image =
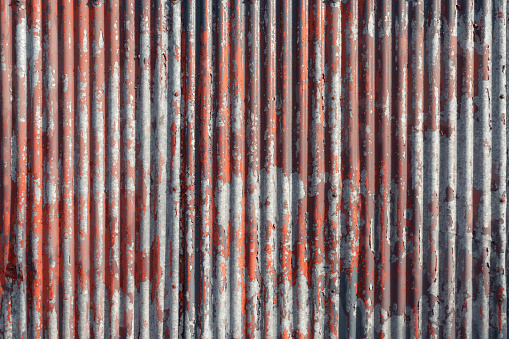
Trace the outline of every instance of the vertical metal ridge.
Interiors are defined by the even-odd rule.
[[[440,173],[439,126],[441,106],[441,95],[442,86],[440,75],[442,65],[440,40],[442,32],[440,16],[442,8],[439,1],[434,0],[426,4],[424,11],[425,28],[428,32],[425,36],[424,89],[423,142],[423,148],[425,160],[423,170],[423,203],[424,207],[423,220],[423,244],[424,258],[423,289],[428,292],[423,302],[425,311],[423,334],[430,337],[436,337],[440,336],[439,323],[440,304],[439,299],[440,277],[439,272],[441,265],[439,258],[440,251],[439,240],[439,191],[440,187],[439,178]]]
[[[150,249],[152,236],[151,225],[151,203],[152,199],[151,188],[151,159],[152,117],[151,92],[152,86],[151,55],[152,40],[151,35],[152,5],[150,0],[144,0],[137,4],[142,8],[136,8],[138,20],[137,24],[139,41],[137,60],[138,72],[136,81],[138,86],[137,96],[136,117],[136,186],[138,203],[136,205],[136,243],[135,248],[136,254],[135,275],[136,289],[137,287],[135,302],[140,307],[135,307],[135,335],[148,338],[150,334],[150,306],[151,302],[150,291],[151,253]]]
[[[247,69],[246,80],[246,136],[247,158],[246,183],[247,187],[246,194],[246,218],[248,238],[247,243],[247,276],[246,283],[247,287],[246,326],[246,337],[257,338],[262,338],[261,327],[261,294],[259,253],[260,249],[260,214],[258,209],[260,201],[260,176],[261,166],[259,161],[261,152],[260,127],[260,52],[259,48],[260,44],[260,17],[259,13],[260,1],[253,1],[247,5],[247,14],[246,65]]]
[[[375,218],[380,221],[376,226],[375,241],[377,245],[376,254],[377,259],[375,263],[377,268],[375,281],[376,285],[375,295],[377,299],[375,304],[379,305],[376,310],[376,323],[375,334],[386,336],[390,334],[390,315],[389,310],[391,303],[390,277],[392,272],[390,263],[391,257],[390,253],[391,249],[390,237],[392,225],[391,204],[391,178],[392,174],[391,153],[391,123],[392,77],[392,2],[383,1],[377,9],[377,23],[380,28],[378,32],[376,44],[379,61],[379,83],[375,97],[377,109],[375,115],[377,119],[377,155],[376,166],[377,174],[375,178],[377,182],[376,196],[379,202]]]
[[[490,265],[490,276],[491,284],[490,293],[493,297],[489,299],[490,315],[490,324],[491,328],[502,333],[507,333],[507,301],[506,280],[500,272],[506,268],[506,262],[507,240],[506,235],[507,229],[506,224],[507,192],[505,183],[507,182],[507,161],[506,110],[507,83],[506,78],[507,44],[504,38],[507,22],[506,18],[502,15],[498,15],[493,18],[492,29],[494,39],[492,68],[493,76],[492,90],[494,99],[493,103],[492,118],[492,182],[491,186],[492,196],[491,203],[492,217],[492,228]],[[507,3],[502,1],[494,1],[492,6],[502,13],[507,13]]]
[[[506,15],[502,15],[504,25],[502,25],[502,34],[505,33],[506,34],[505,41],[506,50],[505,57],[506,62],[508,58],[507,48],[509,41],[507,35],[509,27],[505,21],[505,18],[509,16],[508,12],[509,8],[506,3],[505,11]],[[500,201],[501,203],[505,203],[505,209],[502,210],[502,213],[506,212],[505,213],[504,217],[500,219],[503,225],[505,220],[506,221],[509,214],[509,204],[507,203],[508,193],[506,184],[506,188],[505,195],[503,192]],[[506,310],[506,316],[509,312],[509,296],[506,288],[504,287],[504,293],[506,294],[502,293],[502,302],[501,308]],[[505,113],[503,113],[503,107],[501,114],[504,114],[505,119],[501,119],[505,124],[506,133],[505,135],[507,143],[509,130],[507,127],[507,114],[509,106],[508,98],[505,101]],[[509,263],[509,257],[507,254],[508,243],[507,242],[509,233],[509,229],[507,226],[507,222],[505,222],[506,247],[505,254],[505,261],[501,263],[506,267]],[[503,93],[506,98],[508,95],[507,90],[507,85],[509,82],[509,76],[507,71],[504,67],[504,64],[507,68],[505,62],[502,66],[505,75],[506,75],[502,82],[502,84],[505,79],[505,86],[502,90],[502,92],[505,88],[505,94]],[[509,149],[506,143],[506,151],[505,155],[506,159],[506,171],[505,176],[507,182],[508,175],[507,164],[509,160]],[[502,330],[509,331],[509,326],[508,322],[507,317],[505,323],[502,323]],[[509,277],[506,272],[505,277],[505,281],[503,276],[501,277],[502,283],[509,284]],[[504,227],[500,227],[501,231],[501,237],[504,237],[503,228]],[[501,62],[505,61],[504,60],[504,55],[503,54]],[[501,5],[500,8],[505,9]],[[502,46],[503,46],[504,42],[501,42]],[[502,183],[500,187],[504,187]],[[501,315],[503,317],[503,309]],[[504,205],[501,206],[503,209]],[[501,178],[502,181],[502,175]]]
[[[409,259],[411,274],[409,278],[410,292],[410,298],[409,305],[411,309],[410,317],[411,335],[418,338],[423,335],[423,288],[423,279],[422,281],[424,256],[423,247],[423,213],[424,209],[423,200],[423,169],[424,163],[423,144],[424,76],[424,7],[422,2],[413,3],[410,15],[412,19],[411,24],[412,31],[411,38],[411,47],[412,55],[410,59],[411,94],[412,94],[410,127],[409,131],[411,178],[411,192],[412,198],[410,211],[411,227],[409,234],[409,246],[413,251]]]
[[[359,79],[365,78],[365,82],[359,84],[359,95],[365,98],[365,102],[359,102],[359,113],[360,165],[361,170],[360,177],[360,197],[364,198],[365,204],[360,205],[360,218],[365,223],[360,227],[359,250],[359,271],[364,273],[359,275],[359,289],[363,291],[358,301],[359,321],[365,324],[359,334],[365,337],[374,336],[375,325],[374,294],[375,283],[374,250],[372,246],[375,227],[374,213],[375,165],[374,151],[375,145],[375,118],[374,114],[375,106],[375,30],[375,1],[361,1],[359,5],[359,25],[365,29],[359,29],[359,49],[366,52],[359,55]]]
[[[293,307],[293,275],[292,262],[293,242],[292,225],[293,215],[292,202],[293,198],[292,189],[292,157],[293,153],[292,148],[287,146],[292,144],[292,89],[293,71],[292,48],[292,35],[293,19],[291,15],[294,4],[289,0],[276,3],[276,32],[279,32],[279,37],[276,62],[280,66],[277,72],[276,93],[276,122],[280,132],[277,138],[277,153],[276,158],[281,169],[277,172],[278,192],[278,214],[280,227],[276,227],[278,242],[277,275],[277,306],[280,313],[278,320],[278,336],[289,339],[292,335],[292,325],[294,320]]]
[[[154,200],[151,201],[150,212],[153,219],[150,247],[151,266],[150,279],[151,283],[150,314],[150,337],[162,337],[164,321],[164,294],[166,278],[164,274],[167,251],[167,219],[168,215],[167,208],[167,172],[168,155],[167,134],[170,134],[170,141],[174,138],[173,134],[180,132],[179,125],[173,133],[168,127],[168,107],[167,100],[169,91],[167,79],[179,79],[178,73],[168,77],[168,25],[169,9],[161,0],[153,3],[156,15],[155,22],[156,36],[154,40],[155,48],[155,62],[153,74],[153,88],[152,95],[154,115],[152,119],[156,121],[155,135],[151,144],[153,173],[152,182]],[[175,261],[174,257],[180,250],[171,251],[173,264],[169,271],[174,275],[178,275],[178,265],[173,266]],[[178,154],[172,161],[176,174],[171,173],[178,178],[179,174],[179,159]],[[171,226],[173,234],[178,225],[173,219]],[[173,124],[178,118],[178,105],[174,113]],[[173,217],[178,218],[178,201],[173,205],[176,205],[177,213],[172,213]],[[181,148],[173,146],[172,149],[178,152]],[[175,92],[174,97],[178,97],[181,93]],[[180,31],[172,29],[177,36]],[[175,144],[181,143],[177,137]],[[172,179],[172,187],[176,186]],[[178,249],[178,240],[175,245]],[[178,60],[178,54],[174,58]],[[173,328],[172,333],[177,329]],[[175,243],[171,240],[170,244]]]
[[[25,282],[27,278],[26,273],[26,235],[25,231],[27,222],[28,168],[28,152],[27,148],[28,134],[28,120],[26,103],[27,99],[27,32],[26,28],[27,18],[26,8],[23,3],[16,7],[13,17],[14,57],[15,66],[13,70],[13,122],[15,139],[12,146],[13,154],[12,162],[15,167],[14,179],[15,187],[15,206],[13,235],[14,245],[12,264],[14,264],[16,278],[12,286],[12,324],[13,328],[12,335],[16,337],[26,336],[27,320],[27,302],[26,298],[27,286]]]
[[[212,172],[210,177],[212,189],[211,197],[212,227],[212,263],[210,267],[213,271],[212,277],[214,281],[212,295],[213,300],[212,304],[214,329],[213,337],[227,337],[229,332],[230,312],[229,288],[232,288],[230,281],[230,254],[232,241],[230,237],[231,232],[230,218],[231,208],[230,204],[231,180],[230,116],[229,70],[231,41],[229,35],[231,21],[229,17],[229,1],[223,0],[213,3],[213,11],[218,11],[217,17],[212,20],[213,29],[217,25],[217,35],[213,37],[212,52],[212,62],[214,75],[212,85],[212,111],[215,119],[212,119]]]
[[[407,302],[407,233],[408,217],[406,211],[408,199],[408,155],[407,148],[408,104],[408,53],[409,7],[407,2],[400,2],[393,10],[395,14],[394,21],[394,33],[395,56],[393,64],[395,71],[393,82],[393,106],[392,133],[394,137],[391,145],[393,149],[392,166],[395,172],[392,187],[395,197],[393,201],[393,211],[395,228],[391,229],[392,258],[391,269],[395,268],[397,274],[391,274],[391,288],[394,294],[391,298],[391,304],[395,303],[397,308],[393,317],[391,332],[393,336],[405,336],[406,329],[404,316]]]
[[[0,337],[202,337],[213,338],[474,337],[507,337],[507,92],[507,2],[500,0],[423,1],[213,0],[99,0],[81,1],[0,0],[0,216]]]
[[[136,181],[136,128],[135,123],[136,113],[136,70],[135,65],[138,59],[135,47],[136,39],[135,1],[126,1],[121,3],[121,9],[122,19],[120,24],[122,53],[121,64],[122,69],[121,76],[122,91],[121,112],[122,150],[121,162],[123,179],[121,185],[121,223],[124,227],[121,227],[121,271],[124,278],[120,280],[122,293],[121,302],[121,314],[120,335],[129,338],[135,338],[134,326],[135,322],[136,274],[136,212],[137,208]]]
[[[213,128],[214,120],[212,100],[213,94],[212,43],[213,39],[212,32],[213,22],[212,0],[206,0],[200,7],[200,47],[198,95],[199,123],[199,150],[198,154],[200,182],[199,197],[199,211],[200,215],[198,224],[199,232],[199,259],[199,289],[197,305],[198,323],[197,335],[206,338],[213,337],[215,331],[213,321],[213,277],[214,273],[213,250],[213,216],[212,212],[213,204],[213,152]]]
[[[244,193],[246,189],[246,142],[246,117],[245,96],[246,76],[245,29],[245,4],[240,0],[236,0],[231,3],[231,12],[232,28],[230,37],[232,41],[229,82],[231,87],[231,132],[232,136],[231,143],[231,158],[232,164],[230,205],[231,209],[231,243],[237,244],[230,249],[232,259],[230,263],[231,280],[230,299],[231,337],[244,337],[246,328],[243,315],[246,308],[246,287],[245,283],[246,251],[245,245],[246,241],[246,202]]]
[[[198,310],[198,293],[200,289],[200,283],[196,278],[199,267],[196,250],[200,246],[197,242],[199,234],[197,218],[198,207],[195,203],[200,200],[197,194],[199,186],[199,175],[197,175],[198,161],[196,154],[197,138],[201,135],[196,132],[199,122],[196,112],[197,92],[197,84],[195,78],[197,71],[196,67],[197,63],[196,49],[197,45],[196,16],[196,2],[192,0],[184,6],[185,10],[183,15],[185,26],[182,31],[183,47],[183,79],[182,89],[183,101],[183,111],[182,135],[185,141],[184,146],[184,164],[182,172],[183,180],[183,224],[185,230],[183,236],[185,240],[183,246],[185,267],[181,275],[183,279],[182,293],[184,297],[182,316],[179,321],[179,329],[185,337],[192,337],[196,335]],[[172,290],[178,287],[172,285]]]
[[[74,207],[75,201],[75,125],[77,121],[74,115],[76,108],[75,93],[75,68],[74,3],[70,0],[61,2],[62,10],[61,22],[63,37],[62,47],[64,52],[61,58],[60,93],[62,101],[63,120],[61,126],[63,152],[61,165],[62,187],[60,206],[63,221],[61,227],[62,246],[61,271],[63,289],[61,298],[63,298],[59,325],[61,335],[65,337],[75,337],[75,294],[77,282],[75,278],[75,231],[75,211]],[[38,32],[37,39],[33,40],[36,44],[40,44],[40,32]],[[41,73],[40,64],[36,70]],[[40,96],[34,93],[33,98]],[[39,336],[35,333],[34,337]]]
[[[360,225],[359,221],[360,189],[360,163],[359,140],[359,98],[357,94],[359,90],[359,1],[353,1],[344,4],[342,21],[345,25],[343,31],[344,44],[343,63],[343,90],[341,98],[343,103],[343,117],[345,125],[349,126],[349,130],[343,129],[342,137],[344,141],[344,146],[342,150],[343,164],[341,169],[343,193],[341,199],[341,210],[345,218],[343,226],[345,230],[342,234],[341,244],[342,266],[346,288],[343,301],[347,309],[348,336],[357,337],[359,314],[362,309],[357,302],[357,285],[359,281],[359,249]]]
[[[308,266],[308,255],[307,220],[308,202],[307,198],[308,186],[308,125],[309,119],[308,98],[308,71],[309,67],[308,50],[309,43],[308,38],[308,0],[299,0],[296,5],[295,39],[301,42],[295,48],[296,61],[295,66],[294,95],[296,103],[296,111],[297,119],[294,125],[295,131],[295,176],[292,182],[293,186],[296,214],[295,235],[295,253],[296,257],[293,266],[294,271],[293,282],[295,286],[296,298],[295,303],[296,315],[294,325],[296,337],[306,337],[311,335],[310,320],[310,304],[312,295],[309,291],[310,284]]]
[[[443,287],[439,291],[439,299],[446,301],[440,305],[440,334],[449,337],[454,336],[456,329],[456,286],[455,281],[457,270],[455,257],[456,253],[457,217],[456,211],[457,177],[457,130],[458,90],[457,86],[458,28],[458,20],[459,12],[454,2],[448,2],[444,12],[442,22],[444,34],[443,41],[445,47],[442,51],[444,68],[441,74],[443,88],[441,92],[445,94],[441,110],[443,111],[439,123],[440,137],[440,151],[443,155],[440,160],[441,170],[439,180],[440,184],[439,197],[439,203],[441,207],[439,211],[440,228],[439,241],[441,267],[439,274]]]
[[[43,113],[43,175],[45,194],[43,194],[43,249],[45,253],[42,266],[43,284],[46,288],[43,311],[45,317],[43,325],[47,336],[55,337],[59,335],[60,271],[60,249],[61,235],[59,231],[60,225],[60,214],[59,203],[61,199],[61,189],[62,185],[59,166],[60,158],[60,128],[61,119],[59,113],[59,78],[58,43],[59,9],[57,3],[45,3],[43,9],[43,31],[46,35],[43,39],[43,65],[45,69],[43,80],[43,102],[45,109]]]
[[[32,183],[30,192],[31,216],[30,221],[31,225],[28,244],[31,250],[27,263],[27,278],[34,282],[27,292],[28,306],[28,314],[27,335],[35,337],[42,337],[43,323],[43,313],[42,309],[43,301],[43,271],[42,267],[43,257],[43,194],[44,190],[43,169],[43,96],[43,67],[42,38],[43,34],[42,17],[42,6],[40,1],[34,1],[30,9],[30,19],[32,23],[30,27],[30,48],[32,52],[29,65],[30,80],[29,85],[29,100],[28,107],[31,114],[29,118],[33,122],[31,128],[31,145],[29,146],[32,156],[30,163],[30,179]]]
[[[120,124],[121,110],[121,80],[120,48],[121,44],[120,33],[120,27],[121,21],[119,4],[111,1],[111,7],[105,11],[105,27],[109,27],[111,34],[105,34],[106,69],[109,75],[105,78],[106,94],[106,120],[105,124],[106,166],[105,176],[106,202],[105,218],[106,222],[105,233],[105,264],[106,270],[105,283],[106,287],[105,328],[105,336],[116,337],[120,336],[121,304],[122,297],[120,288],[121,272],[121,208],[121,143],[121,128]]]
[[[179,319],[182,313],[179,303],[181,292],[178,286],[180,286],[180,274],[182,265],[180,262],[181,255],[183,255],[181,237],[182,226],[180,220],[182,211],[181,200],[182,189],[181,178],[182,169],[181,154],[182,126],[182,110],[181,108],[182,98],[186,96],[181,91],[181,68],[180,64],[182,59],[186,54],[182,52],[182,43],[181,39],[182,31],[182,24],[181,17],[182,5],[179,3],[170,5],[170,9],[171,27],[167,27],[170,34],[166,47],[161,49],[164,54],[168,50],[168,71],[171,80],[168,84],[167,94],[170,99],[173,94],[173,99],[167,101],[172,105],[167,108],[171,113],[167,128],[171,143],[167,146],[168,158],[171,165],[170,208],[170,232],[166,235],[169,239],[166,249],[169,253],[164,260],[169,257],[171,263],[170,279],[166,285],[168,287],[165,291],[171,291],[170,306],[171,317],[169,331],[172,337],[177,337],[180,332],[179,327]],[[166,138],[166,134],[161,130],[160,139]]]
[[[90,79],[90,42],[89,13],[86,1],[79,1],[78,8],[77,42],[78,47],[77,88],[77,105],[78,119],[76,141],[78,152],[77,204],[76,208],[78,216],[78,230],[76,237],[78,254],[76,258],[77,272],[77,310],[76,314],[77,332],[81,337],[88,338],[90,334],[89,312],[91,299],[90,258],[90,251],[91,247],[90,240],[90,176],[90,114],[91,108],[90,87],[89,83]]]
[[[310,1],[310,45],[311,73],[310,77],[311,125],[312,135],[310,145],[312,157],[309,162],[313,169],[311,173],[310,201],[314,208],[310,211],[312,246],[310,260],[312,264],[311,277],[314,297],[312,301],[312,336],[318,338],[324,338],[325,285],[325,255],[324,251],[325,207],[325,162],[324,155],[326,147],[324,140],[324,124],[325,120],[324,107],[324,87],[325,81],[323,36],[324,32],[324,4],[320,1]]]
[[[105,274],[106,270],[105,239],[105,153],[106,141],[105,135],[106,113],[106,65],[105,6],[102,1],[91,3],[90,10],[91,25],[90,48],[90,60],[92,64],[90,68],[91,84],[91,115],[90,123],[91,131],[90,136],[91,168],[90,172],[91,186],[91,212],[90,227],[92,244],[91,249],[92,258],[91,263],[92,268],[91,301],[92,319],[90,319],[94,335],[104,338],[106,325],[105,312]]]
[[[492,10],[491,1],[476,3],[474,17],[476,26],[474,44],[474,76],[478,76],[474,90],[473,135],[473,150],[475,155],[473,163],[473,203],[476,208],[473,209],[473,270],[472,274],[473,282],[473,311],[476,316],[473,319],[473,336],[488,337],[490,321],[488,300],[490,288],[489,274],[490,270],[491,240],[491,141],[491,116],[492,102],[497,99],[493,94],[491,86],[492,69],[491,65],[492,47],[491,17],[484,15]]]
[[[2,124],[1,139],[2,165],[1,169],[2,177],[2,245],[5,250],[0,252],[2,257],[2,271],[0,275],[0,291],[2,295],[0,305],[2,314],[1,319],[0,333],[5,337],[12,336],[12,282],[15,278],[17,272],[16,267],[12,263],[11,253],[12,241],[11,237],[12,215],[13,180],[12,175],[12,139],[13,133],[12,126],[12,115],[13,111],[12,102],[12,74],[13,62],[11,33],[12,35],[12,13],[7,0],[2,0],[1,4],[0,21],[0,59],[1,95],[2,111],[1,109]]]
[[[276,79],[275,64],[276,60],[275,1],[271,0],[260,4],[260,48],[264,51],[260,55],[260,85],[262,90],[260,97],[260,178],[260,224],[260,248],[264,250],[259,252],[262,292],[262,301],[264,305],[262,313],[262,333],[264,337],[277,337],[277,295],[276,291],[277,283],[276,259],[278,251],[276,235],[277,213],[277,199],[276,195],[277,183],[276,163],[277,146],[276,142],[277,136],[275,103],[276,97]]]
[[[462,38],[465,42],[461,48],[460,56],[464,58],[464,66],[465,70],[461,84],[464,89],[464,94],[462,97],[460,116],[458,120],[459,131],[458,158],[458,170],[459,174],[458,179],[458,194],[461,206],[458,215],[461,238],[460,244],[465,244],[460,247],[460,253],[458,263],[463,264],[462,270],[461,299],[461,327],[458,328],[462,336],[472,336],[472,332],[468,330],[471,326],[474,317],[472,295],[473,297],[472,268],[473,263],[472,256],[472,250],[473,212],[472,190],[473,176],[472,166],[473,156],[473,141],[471,137],[473,134],[473,114],[474,86],[475,82],[474,75],[474,29],[476,24],[474,21],[474,1],[467,1],[464,3],[463,26],[463,30],[464,34]]]
[[[326,241],[326,257],[328,271],[327,283],[330,293],[326,304],[327,314],[327,326],[325,334],[332,338],[339,338],[347,328],[344,324],[345,319],[341,302],[340,292],[342,287],[340,272],[341,268],[340,261],[341,251],[340,240],[342,215],[340,209],[340,202],[342,198],[341,171],[342,160],[341,155],[342,140],[341,135],[342,122],[341,113],[341,68],[342,39],[341,30],[341,4],[336,2],[327,7],[326,23],[325,56],[325,85],[327,89],[326,96],[327,127],[326,138],[330,140],[330,150],[326,153],[329,157],[326,167],[329,176],[330,190],[328,194],[328,209],[327,218],[329,225],[328,235]],[[293,116],[291,122],[293,126]]]

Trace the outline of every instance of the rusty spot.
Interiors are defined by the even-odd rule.
[[[454,130],[451,124],[451,122],[443,120],[440,120],[440,129],[441,135],[445,135],[446,138],[450,138]]]
[[[48,0],[42,1],[0,0],[0,321],[0,338],[77,337],[127,337],[294,338],[505,337],[507,330],[506,230],[507,148],[505,101],[491,101],[491,94],[505,100],[506,29],[503,22],[508,7],[480,1],[451,17],[451,3],[460,11],[462,2],[298,0],[280,1],[201,1],[159,1]],[[497,33],[482,34],[485,26]]]
[[[446,190],[446,197],[445,201],[447,202],[451,202],[451,201],[455,200],[454,190],[453,190],[449,185]]]
[[[23,275],[20,267],[13,264],[8,264],[10,265],[6,267],[5,271],[5,275],[8,277],[13,280],[19,281],[23,281]]]

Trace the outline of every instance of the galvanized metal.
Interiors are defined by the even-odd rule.
[[[190,337],[217,338],[474,337],[507,337],[507,69],[507,2],[503,0],[420,1],[224,0],[123,0],[83,1],[63,0],[0,0],[1,221],[0,247],[0,337]]]

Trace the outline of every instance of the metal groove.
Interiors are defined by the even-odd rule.
[[[507,2],[503,0],[410,0],[406,1],[368,0],[331,1],[313,0],[107,0],[0,0],[0,215],[0,337],[87,337],[321,338],[424,337],[507,338],[507,89]]]

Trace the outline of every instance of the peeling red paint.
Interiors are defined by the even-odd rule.
[[[507,335],[507,207],[506,44],[508,7],[506,1],[416,1],[224,0],[20,1],[0,0],[0,216],[0,337],[233,337],[333,338],[354,337],[494,337]]]

